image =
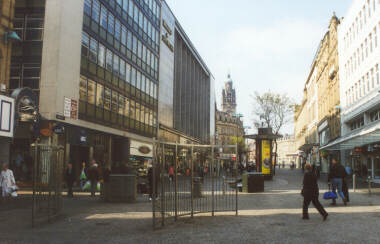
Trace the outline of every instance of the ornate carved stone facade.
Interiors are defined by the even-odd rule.
[[[235,114],[236,112],[236,95],[235,90],[233,87],[233,82],[229,73],[227,82],[225,82],[225,87],[222,92],[222,111],[231,114]]]
[[[300,150],[298,162],[299,167],[303,160],[317,165],[321,164],[318,150],[318,146],[328,142],[340,136],[340,127],[339,108],[340,101],[339,94],[339,67],[338,52],[337,29],[340,22],[338,18],[334,15],[330,21],[329,28],[319,46],[311,67],[304,89],[304,97],[302,103],[296,107],[295,114],[295,139],[296,149]],[[322,167],[323,172],[328,169],[325,163]]]
[[[233,138],[240,137],[242,137],[244,134],[243,122],[238,118],[233,116],[236,112],[236,95],[235,90],[233,87],[233,82],[229,73],[228,79],[225,83],[225,88],[222,92],[222,111],[216,111],[216,123],[217,139],[217,143],[224,145],[233,143]]]

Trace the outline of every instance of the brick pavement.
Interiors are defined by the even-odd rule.
[[[280,169],[273,182],[266,182],[265,192],[256,194],[239,193],[239,216],[235,217],[232,213],[220,214],[213,218],[208,214],[202,214],[192,219],[188,217],[181,218],[176,224],[170,224],[159,230],[152,230],[151,207],[149,200],[142,200],[134,204],[112,204],[104,203],[86,196],[78,197],[74,199],[65,199],[65,215],[54,223],[32,230],[29,225],[28,209],[22,208],[5,211],[0,211],[0,243],[234,243],[364,243],[380,243],[380,194],[376,193],[369,196],[366,191],[351,192],[351,201],[346,208],[338,199],[338,206],[330,207],[327,201],[320,200],[330,214],[328,220],[324,222],[314,209],[310,209],[310,221],[301,220],[301,212],[302,198],[299,193],[302,177],[301,171]],[[320,183],[321,193],[328,187],[325,183]]]

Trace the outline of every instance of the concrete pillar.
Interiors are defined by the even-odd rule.
[[[92,145],[89,149],[89,163],[91,163],[94,158],[94,148]]]

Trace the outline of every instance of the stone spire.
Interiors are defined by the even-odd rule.
[[[232,114],[236,113],[236,95],[235,90],[233,87],[233,81],[232,81],[230,72],[229,72],[227,77],[227,81],[225,83],[225,87],[222,92],[222,108],[223,112],[228,112],[226,113]]]

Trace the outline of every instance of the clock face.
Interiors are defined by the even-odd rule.
[[[35,120],[37,115],[37,107],[34,101],[28,96],[23,96],[25,97],[20,98],[19,102],[17,105],[17,110],[20,117],[20,121],[25,121],[23,122]]]

